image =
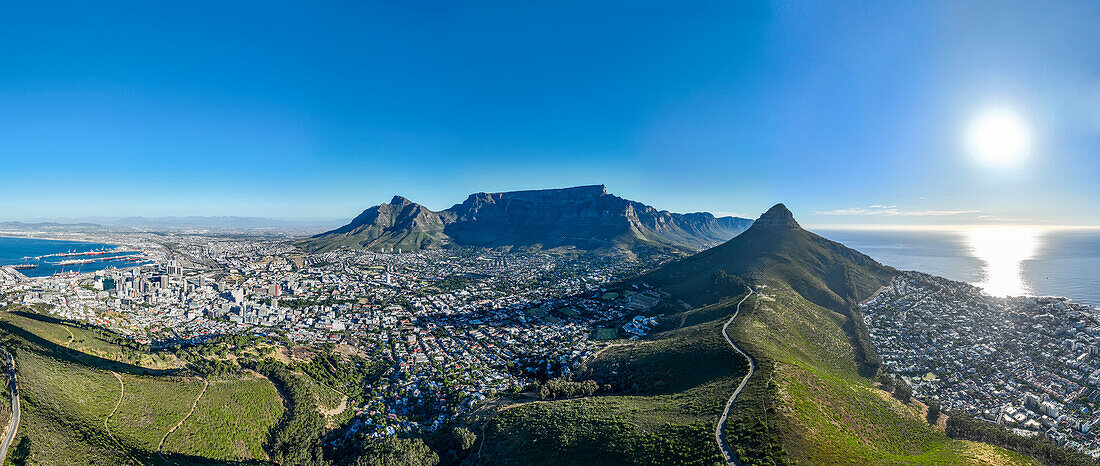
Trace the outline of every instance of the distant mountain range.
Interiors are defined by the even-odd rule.
[[[0,227],[18,230],[29,229],[46,229],[79,231],[102,230],[136,230],[163,231],[188,230],[206,230],[226,233],[230,232],[251,233],[277,232],[285,234],[305,235],[327,230],[341,223],[333,220],[285,220],[260,217],[222,216],[187,216],[147,217],[134,216],[130,217],[93,217],[58,219],[49,219],[33,222],[0,222]]]
[[[678,214],[659,210],[647,205],[609,194],[603,184],[557,189],[472,194],[463,202],[438,213],[398,195],[389,202],[369,208],[343,227],[317,235],[300,243],[307,250],[318,251],[351,248],[384,251],[433,249],[454,246],[537,248],[543,249],[566,248],[588,251],[601,250],[629,250],[696,251],[730,239],[749,227],[751,220],[737,217],[716,217],[709,213]]]
[[[168,228],[199,228],[217,230],[237,230],[266,229],[277,230],[290,229],[294,230],[311,229],[315,231],[325,228],[330,228],[337,223],[330,220],[285,220],[260,217],[224,216],[185,216],[181,217],[169,216],[167,217],[126,217],[113,220],[107,223],[114,226],[157,229]]]

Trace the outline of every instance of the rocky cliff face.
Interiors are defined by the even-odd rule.
[[[308,249],[323,250],[350,247],[384,250],[403,248],[407,250],[435,248],[451,245],[491,247],[505,246],[548,249],[562,247],[586,250],[651,248],[660,249],[698,250],[732,238],[751,225],[751,220],[731,217],[717,218],[708,213],[675,214],[609,194],[603,185],[556,189],[472,194],[463,202],[441,212],[433,212],[398,195],[389,203],[369,208],[345,227],[313,237],[303,243]]]
[[[795,229],[801,228],[790,211],[784,204],[780,203],[772,207],[758,218],[753,224],[756,229],[773,230]]]

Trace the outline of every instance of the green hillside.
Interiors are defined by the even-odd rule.
[[[776,205],[743,234],[722,245],[668,265],[642,278],[669,295],[655,311],[667,312],[661,327],[670,329],[649,339],[606,350],[575,375],[575,380],[593,379],[605,387],[599,395],[581,400],[548,401],[505,409],[489,422],[483,452],[487,463],[518,464],[588,463],[603,464],[724,464],[714,438],[714,428],[725,402],[744,373],[746,363],[721,337],[721,327],[733,313],[747,282],[758,292],[747,300],[730,330],[731,337],[757,359],[757,370],[733,407],[725,435],[744,464],[1031,464],[1030,460],[1002,449],[983,444],[949,439],[940,427],[928,425],[919,403],[897,401],[863,375],[876,369],[877,359],[865,336],[855,304],[889,281],[896,272],[857,252],[803,230],[783,205]],[[692,304],[693,310],[678,313],[678,299]]]
[[[16,357],[22,413],[19,437],[26,436],[30,442],[30,459],[33,464],[186,464],[267,462],[263,444],[284,413],[282,398],[271,382],[256,375],[243,374],[207,379],[184,369],[167,367],[178,359],[112,343],[109,332],[69,325],[51,318],[17,309],[4,311],[0,317],[0,343]],[[146,362],[145,366],[128,362]],[[211,386],[204,392],[207,380]]]
[[[747,370],[747,366],[720,337],[721,322],[708,322],[668,332],[663,338],[608,349],[581,371],[579,378],[596,380],[614,396],[596,396],[580,399],[538,402],[503,410],[487,425],[483,459],[488,464],[714,464],[721,462],[721,455],[714,443],[715,421],[729,395]]]

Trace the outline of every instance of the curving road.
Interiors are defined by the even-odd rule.
[[[20,405],[16,383],[16,376],[14,360],[10,352],[8,356],[10,366],[9,371],[9,375],[12,403],[12,418],[5,437],[0,445],[0,464],[4,464],[7,452],[16,433],[20,422]]]
[[[756,363],[754,358],[746,352],[741,349],[728,335],[727,330],[730,325],[739,314],[741,305],[755,292],[750,286],[749,289],[750,293],[745,296],[742,300],[738,302],[735,312],[722,328],[722,333],[728,343],[739,353],[749,360],[749,370],[729,399],[721,416],[716,426],[715,435],[716,441],[728,465],[735,466],[742,466],[739,459],[730,448],[726,440],[724,431],[728,415],[736,399],[751,377],[754,373],[756,367]]]

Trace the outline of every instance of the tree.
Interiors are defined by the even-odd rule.
[[[455,444],[460,451],[465,451],[471,448],[474,444],[476,442],[477,436],[467,428],[459,427],[452,430],[452,436],[453,434]]]
[[[882,389],[889,392],[893,390],[895,381],[891,375],[887,373],[883,373],[879,375],[878,380],[882,386]]]
[[[355,466],[391,466],[395,465],[412,466],[436,466],[439,462],[439,456],[427,446],[423,439],[405,439],[393,437],[387,437],[383,439],[370,439],[364,445],[363,454],[355,461]]]
[[[941,407],[939,403],[935,400],[930,398],[927,402],[928,409],[926,418],[930,424],[934,424],[938,421],[941,411]]]
[[[740,276],[728,274],[725,270],[718,270],[713,273],[711,278],[712,284],[711,291],[720,298],[735,295],[745,291],[747,287],[747,283]]]
[[[894,392],[894,396],[898,399],[903,402],[908,402],[912,396],[912,389],[905,381],[901,380],[897,380],[895,383]]]
[[[10,464],[15,465],[25,465],[30,457],[31,449],[30,451],[31,441],[26,435],[22,436],[10,458]]]

